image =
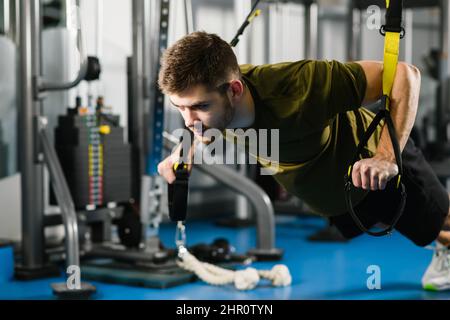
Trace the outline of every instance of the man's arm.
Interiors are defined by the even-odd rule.
[[[396,131],[401,152],[405,146],[415,121],[418,105],[421,78],[419,70],[413,66],[399,61],[391,93],[390,105],[391,115]],[[395,156],[386,125],[383,129],[377,151],[373,158],[359,161],[354,165],[352,178],[354,186],[373,190],[384,189],[388,181],[398,174],[398,168],[395,161]],[[371,61],[358,61],[364,71],[367,82],[366,92],[363,104],[366,104],[377,101],[382,95],[382,85],[383,63]]]

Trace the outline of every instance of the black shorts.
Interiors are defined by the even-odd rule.
[[[409,139],[402,153],[403,167],[403,175],[402,180],[406,188],[407,198],[404,211],[395,228],[399,232],[419,246],[426,246],[435,240],[442,228],[449,211],[449,194],[440,182],[420,150],[414,144],[413,140]],[[354,210],[367,229],[379,223],[386,225],[390,224],[400,199],[399,193],[395,189],[395,178],[388,183],[386,190],[378,191],[371,191]],[[357,226],[350,215],[347,213],[339,216],[330,217],[330,223],[338,228],[345,238],[353,238],[363,233]]]

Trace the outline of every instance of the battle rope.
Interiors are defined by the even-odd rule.
[[[187,251],[186,247],[180,246],[178,255],[179,259],[177,262],[178,266],[188,271],[190,271],[196,274],[198,278],[209,284],[219,286],[233,283],[236,289],[241,290],[250,290],[255,288],[261,278],[270,280],[273,286],[287,286],[291,284],[292,278],[288,269],[285,265],[280,264],[276,265],[270,270],[257,270],[254,268],[249,267],[243,270],[234,271],[226,269],[204,262],[200,262],[197,258]]]

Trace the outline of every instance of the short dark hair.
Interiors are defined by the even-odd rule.
[[[225,41],[216,35],[201,31],[192,33],[183,37],[166,50],[161,59],[161,67],[159,75],[158,84],[161,90],[167,94],[179,93],[195,85],[205,85],[208,89],[212,89],[223,84],[233,75],[240,77],[241,74],[237,59],[230,45]]]

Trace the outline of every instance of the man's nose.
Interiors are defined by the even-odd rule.
[[[198,120],[195,112],[187,108],[187,109],[184,114],[184,118],[186,127],[194,128],[194,123]]]

